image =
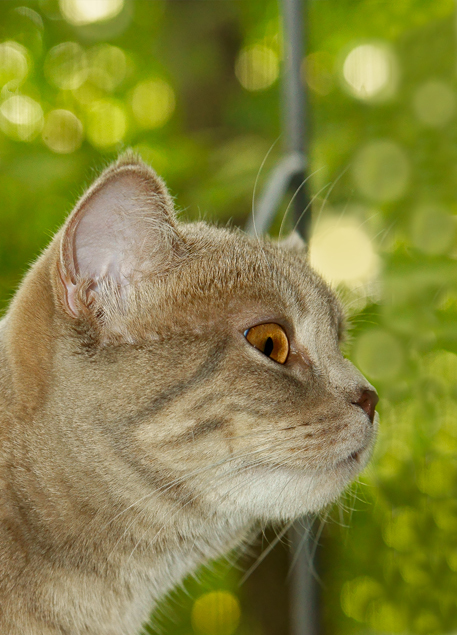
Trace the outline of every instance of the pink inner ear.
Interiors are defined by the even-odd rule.
[[[91,280],[90,290],[97,292],[101,280],[109,278],[119,289],[147,275],[153,276],[164,270],[171,260],[174,242],[177,236],[173,220],[173,212],[170,199],[163,183],[150,169],[141,164],[110,168],[87,193],[68,220],[62,240],[62,267],[64,284],[66,288],[66,303],[72,314],[77,315],[77,300],[78,280]]]
[[[134,274],[136,261],[139,268],[145,264],[138,261],[141,252],[141,245],[148,238],[145,234],[147,227],[140,225],[138,216],[142,213],[147,214],[155,213],[153,209],[148,209],[152,203],[144,192],[139,194],[138,187],[131,175],[126,175],[121,179],[110,183],[100,191],[89,201],[76,230],[75,243],[76,268],[81,277],[91,278],[96,282],[99,278],[111,277],[121,286],[127,284]]]

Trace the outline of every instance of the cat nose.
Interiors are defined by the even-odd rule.
[[[379,398],[375,390],[364,389],[360,395],[357,401],[351,403],[358,406],[363,409],[368,416],[371,423],[373,423],[375,413],[375,409],[378,402]]]

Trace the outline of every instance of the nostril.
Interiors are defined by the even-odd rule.
[[[358,405],[365,411],[369,418],[371,423],[373,423],[375,413],[375,409],[377,404],[379,400],[377,393],[375,391],[366,389],[361,394],[359,398],[356,402],[353,402],[354,405]]]

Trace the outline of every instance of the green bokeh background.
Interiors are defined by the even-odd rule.
[[[457,632],[457,278],[456,190],[457,160],[456,9],[453,0],[407,0],[383,2],[368,0],[309,0],[307,64],[303,69],[309,84],[310,191],[315,197],[311,211],[316,231],[324,218],[353,219],[363,228],[379,257],[378,275],[366,286],[339,288],[348,306],[350,329],[347,351],[381,394],[379,439],[371,465],[325,521],[319,552],[322,628],[325,635],[449,634]],[[122,11],[110,20],[77,27],[65,19],[64,0],[1,0],[0,5],[0,42],[12,41],[28,65],[28,75],[16,82],[10,72],[11,59],[0,52],[0,300],[3,310],[30,263],[36,258],[96,173],[126,147],[135,147],[167,181],[183,218],[213,220],[243,224],[250,213],[254,181],[264,157],[280,132],[280,77],[259,91],[243,87],[235,72],[241,54],[248,46],[263,45],[280,61],[282,46],[276,0],[125,0]],[[187,593],[177,592],[159,619],[162,634],[263,635],[262,624],[252,615],[236,568],[221,564],[186,585]],[[387,48],[395,60],[396,83],[390,94],[366,100],[350,93],[342,78],[343,62],[350,49],[368,43]],[[206,632],[190,617],[195,600],[214,589],[226,589],[241,599],[241,621],[206,625]],[[171,89],[175,106],[156,128],[135,111],[135,90],[141,82],[160,81]],[[79,119],[63,153],[49,113],[56,110],[71,112]],[[14,125],[6,103],[17,95],[32,99],[37,120]],[[58,45],[74,42],[79,53],[60,70],[52,67]],[[259,177],[259,190],[281,153],[281,140],[272,150]],[[98,51],[109,51],[115,66],[94,70]],[[82,71],[72,88],[64,79]],[[119,128],[113,141],[109,121]],[[103,43],[118,49],[101,49]]]

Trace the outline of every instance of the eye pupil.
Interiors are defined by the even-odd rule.
[[[263,323],[252,327],[246,330],[244,334],[248,342],[266,356],[278,363],[283,364],[287,361],[289,350],[289,343],[286,332],[280,325],[273,323]]]
[[[269,357],[270,357],[274,347],[274,343],[272,338],[270,337],[268,337],[265,343],[264,354]]]

